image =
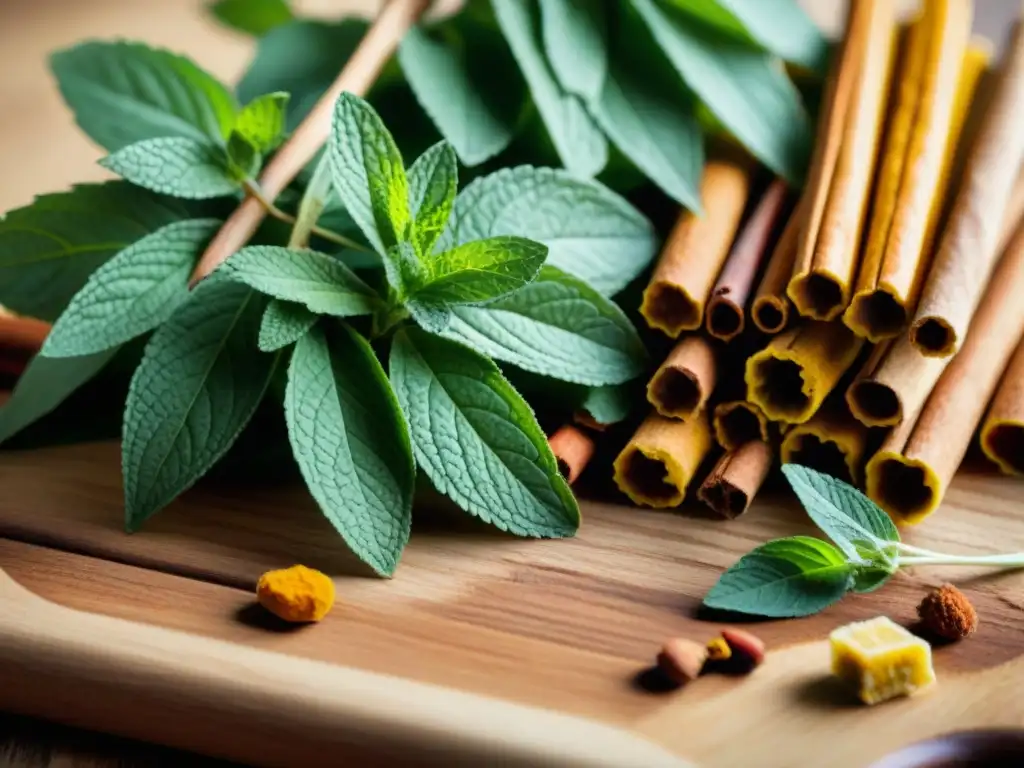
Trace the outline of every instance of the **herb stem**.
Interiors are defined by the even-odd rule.
[[[297,218],[282,210],[264,196],[257,182],[247,179],[243,184],[243,188],[248,196],[258,201],[264,208],[269,215],[287,224],[296,225]],[[366,252],[371,251],[359,243],[341,234],[314,224],[310,230],[311,233],[323,239],[351,249]]]
[[[899,566],[930,565],[985,565],[1009,567],[1024,567],[1024,553],[1015,553],[1011,554],[982,556],[954,556],[937,554],[933,556],[914,556],[900,557]]]
[[[312,178],[305,190],[299,205],[298,216],[290,236],[288,244],[288,248],[307,248],[310,235],[316,227],[316,223],[324,209],[331,189],[331,180],[330,165],[327,152],[324,152],[318,162]]]
[[[895,543],[898,549],[902,552],[913,555],[917,555],[931,557],[942,557],[946,556],[942,553],[914,546],[901,541]]]

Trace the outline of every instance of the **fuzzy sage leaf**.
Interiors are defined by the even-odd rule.
[[[234,194],[239,186],[238,179],[230,172],[224,152],[214,145],[184,137],[171,137],[144,140],[123,148],[100,161],[101,165],[134,184],[158,193],[186,199],[207,199]]]
[[[303,304],[273,298],[267,305],[261,320],[258,339],[258,345],[261,351],[273,352],[295,343],[317,322],[318,315],[306,308]]]
[[[606,75],[608,60],[608,22],[606,16],[607,4],[596,0],[540,0],[543,40],[548,60],[561,85],[567,92],[582,97],[588,104],[597,98]]]
[[[419,157],[409,170],[410,211],[413,218],[411,239],[420,257],[425,258],[430,255],[436,242],[445,229],[456,197],[458,180],[457,159],[451,145],[440,141]]]

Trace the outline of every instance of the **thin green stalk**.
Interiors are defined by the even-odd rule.
[[[308,246],[310,235],[316,227],[316,223],[326,206],[327,198],[331,189],[331,176],[328,155],[325,151],[318,162],[312,178],[304,193],[299,206],[297,219],[290,236],[288,244],[288,248],[304,248]]]
[[[930,565],[968,565],[1018,567],[1024,567],[1024,553],[1015,553],[1011,554],[983,556],[957,556],[937,554],[933,556],[912,556],[900,557],[899,566]]]
[[[279,208],[264,195],[256,182],[252,180],[246,180],[243,184],[246,194],[259,202],[269,215],[288,224],[296,225],[298,219]],[[310,232],[321,238],[354,250],[365,252],[371,251],[359,243],[341,234],[329,229],[314,225]]]

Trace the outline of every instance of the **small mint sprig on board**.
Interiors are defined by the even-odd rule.
[[[782,467],[783,472],[810,517],[832,542],[806,536],[796,536],[773,540],[752,550],[725,572],[702,601],[708,608],[771,618],[807,617],[837,602],[849,592],[870,592],[882,586],[902,567],[922,565],[983,565],[1008,568],[1024,567],[1024,553],[984,556],[961,556],[938,553],[901,542],[898,529],[886,513],[863,494],[848,484],[804,466],[789,464]]]

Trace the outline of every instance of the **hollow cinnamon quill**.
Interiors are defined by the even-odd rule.
[[[759,440],[752,440],[723,455],[698,490],[698,498],[721,517],[732,520],[746,512],[763,483],[772,465],[772,452],[768,444]]]
[[[707,339],[701,336],[692,335],[684,338],[676,345],[652,377],[647,388],[647,399],[660,415],[670,418],[687,419],[702,410],[715,387],[716,379],[716,366],[715,353]]]
[[[952,356],[962,343],[999,254],[997,248],[1003,215],[1009,204],[1012,188],[1024,154],[1024,45],[1024,21],[1018,21],[1009,47],[1002,63],[991,101],[987,104],[982,123],[972,144],[957,194],[911,325],[911,340],[924,355]]]
[[[868,440],[868,428],[855,419],[841,400],[832,400],[824,406],[808,421],[794,426],[786,432],[781,445],[781,458],[783,462],[801,464],[818,470],[851,484],[859,483]]]
[[[983,452],[1006,474],[1024,475],[1024,340],[1018,346],[1009,364],[1003,374],[998,388],[980,431],[980,441]]]
[[[781,332],[789,322],[790,302],[786,292],[795,261],[799,234],[808,205],[806,195],[802,195],[773,250],[751,306],[751,317],[756,327],[764,333],[773,334]]]
[[[559,470],[571,486],[582,473],[592,458],[595,449],[594,440],[581,430],[571,425],[564,425],[555,432],[549,439],[549,444],[556,458]]]
[[[660,330],[675,339],[684,330],[696,330],[703,325],[705,308],[710,292],[726,258],[740,222],[750,188],[751,164],[737,155],[709,160],[705,166],[701,183],[701,199],[704,212],[700,217],[689,211],[682,212],[665,245],[649,283],[644,292],[640,311],[649,327]]]
[[[897,335],[905,328],[918,297],[931,256],[934,233],[945,198],[956,148],[977,84],[990,58],[986,49],[967,47],[972,15],[971,0],[927,0],[922,16],[911,26],[898,78],[897,106],[884,146],[870,225],[853,297],[843,319],[852,330],[874,342]]]
[[[744,400],[732,400],[723,402],[715,406],[713,414],[713,429],[717,443],[728,451],[734,450],[751,441],[757,440],[768,443],[770,439],[770,424],[763,412],[757,405]]]
[[[838,317],[847,307],[856,263],[883,120],[885,100],[893,62],[897,27],[892,0],[859,0],[850,4],[846,36],[832,69],[806,193],[809,197],[807,216],[799,235],[794,271],[786,292],[800,314],[824,321]]]

